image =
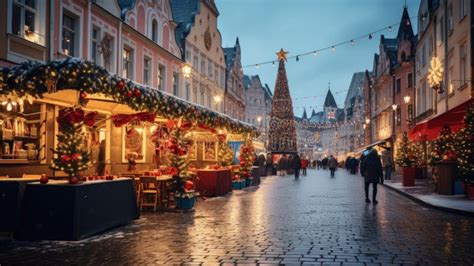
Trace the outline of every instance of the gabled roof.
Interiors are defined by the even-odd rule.
[[[225,59],[226,61],[226,65],[228,69],[231,69],[234,63],[236,55],[238,54],[238,49],[240,49],[239,39],[237,36],[236,42],[234,47],[223,48],[224,52]]]
[[[330,89],[328,89],[328,92],[325,99],[324,104],[325,109],[326,107],[337,108],[337,105],[334,97]]]
[[[358,73],[354,73],[345,99],[344,104],[345,108],[350,108],[351,106],[351,99],[355,98],[359,96],[363,97],[362,90],[363,85],[365,77],[365,72],[356,72]]]
[[[316,114],[315,110],[313,108],[311,115],[311,117],[315,116]]]
[[[184,51],[185,40],[195,22],[195,18],[196,14],[200,12],[200,0],[170,0],[170,4],[172,12],[174,22],[176,22],[177,26],[175,32],[176,40],[182,52]]]
[[[408,11],[406,6],[405,5],[403,12],[398,32],[397,36],[397,40],[399,44],[402,40],[408,40],[413,41],[414,39],[414,34],[411,22]]]
[[[246,75],[244,75],[243,80],[244,88],[247,89],[249,88],[251,84],[251,80],[250,76]]]
[[[303,111],[302,119],[306,119],[304,120],[308,119],[307,112],[306,113],[306,108],[304,108],[304,113]]]
[[[265,83],[264,89],[265,87],[266,94],[270,99],[271,101],[271,99],[273,95],[273,94],[270,89],[268,85],[268,84]]]

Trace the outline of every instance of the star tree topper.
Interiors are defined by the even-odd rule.
[[[277,53],[275,54],[278,56],[278,60],[280,61],[282,60],[287,61],[286,55],[287,57],[288,52],[284,51],[281,47],[281,50]]]

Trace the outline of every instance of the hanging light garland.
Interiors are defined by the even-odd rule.
[[[60,90],[77,90],[80,96],[79,103],[86,104],[88,100],[88,94],[100,94],[110,97],[115,101],[126,105],[138,112],[145,110],[168,119],[177,119],[181,118],[212,128],[224,128],[228,131],[238,134],[250,134],[257,137],[258,131],[254,126],[234,119],[226,115],[215,112],[207,108],[195,105],[163,92],[134,82],[109,73],[106,69],[91,62],[72,57],[64,60],[58,60],[46,62],[28,61],[10,68],[0,68],[0,103],[4,104],[8,110],[22,101],[43,98],[46,93],[54,93]]]
[[[294,58],[297,63],[301,60],[301,57],[313,54],[315,57],[319,53],[323,51],[330,50],[335,53],[337,47],[349,44],[352,46],[355,46],[356,41],[365,39],[372,40],[375,34],[389,30],[387,31],[391,32],[394,27],[399,25],[402,23],[395,23],[390,25],[360,36],[359,37],[350,39],[346,41],[341,42],[321,48],[287,57],[287,59],[292,59]],[[243,68],[255,67],[259,69],[261,65],[271,64],[274,65],[274,61],[274,60],[257,63],[251,64],[243,66]],[[414,16],[409,19],[417,19],[419,16]],[[406,21],[407,25],[410,25],[409,20]]]

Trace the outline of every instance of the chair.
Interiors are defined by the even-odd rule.
[[[154,208],[155,212],[157,207],[158,201],[159,192],[158,187],[158,182],[154,176],[141,176],[140,179],[140,211],[142,211],[143,207],[146,206],[150,206]]]

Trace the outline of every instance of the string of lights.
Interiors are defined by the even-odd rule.
[[[317,56],[321,52],[329,50],[335,52],[337,47],[345,45],[350,44],[350,46],[355,46],[356,42],[363,39],[373,40],[375,34],[386,31],[392,32],[393,28],[401,24],[399,21],[399,23],[395,23],[363,35],[354,38],[321,48],[298,54],[292,56],[288,56],[287,59],[295,59],[298,63],[301,57],[312,55]],[[262,62],[251,64],[243,66],[243,68],[256,67],[257,69],[262,65],[272,64],[273,67],[278,60],[271,60]],[[410,17],[410,20],[407,20],[406,23],[410,23],[409,21],[413,19],[417,19],[419,16]]]

